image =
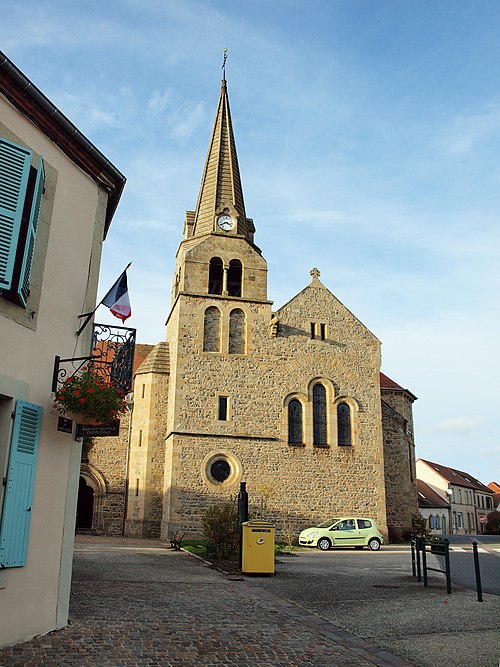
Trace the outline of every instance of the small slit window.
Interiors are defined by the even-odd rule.
[[[228,421],[228,396],[218,396],[218,420],[223,421]]]

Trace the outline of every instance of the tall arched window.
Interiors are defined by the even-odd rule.
[[[230,261],[228,270],[227,279],[227,288],[229,296],[233,296],[240,297],[242,293],[242,265],[240,261],[236,259]]]
[[[221,315],[219,310],[216,306],[211,306],[206,309],[204,316],[204,326],[203,347],[203,351],[210,352],[220,352],[220,345]]]
[[[314,385],[313,390],[313,442],[314,446],[327,446],[327,421],[326,398],[326,388],[321,384],[319,383]]]
[[[351,423],[351,411],[350,406],[346,403],[340,403],[337,408],[337,414],[338,446],[352,446]]]
[[[246,320],[244,311],[238,308],[231,311],[229,317],[229,354],[245,354],[246,350]]]
[[[222,295],[223,285],[223,264],[222,259],[218,257],[215,257],[210,260],[209,271],[209,276],[208,293],[213,294]]]
[[[295,445],[303,444],[303,416],[302,405],[300,401],[296,399],[292,399],[288,405],[288,444]]]

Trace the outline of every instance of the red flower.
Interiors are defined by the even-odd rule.
[[[80,392],[78,390],[74,390],[76,391],[73,391],[73,395],[76,396],[80,396]]]
[[[88,393],[94,393],[95,391],[95,389],[91,387],[87,389]]]
[[[86,401],[86,399],[82,397],[82,398],[79,399],[80,404],[81,403],[85,403]]]

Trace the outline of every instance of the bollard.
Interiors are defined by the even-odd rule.
[[[479,562],[478,549],[477,542],[473,541],[472,544],[473,548],[473,552],[476,582],[477,596],[479,602],[483,602],[481,580]]]
[[[444,540],[445,548],[445,574],[446,578],[447,594],[451,594],[451,571],[450,566],[449,545],[449,541],[446,537]]]

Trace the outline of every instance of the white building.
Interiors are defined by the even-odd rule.
[[[417,459],[416,463],[417,479],[423,481],[434,491],[450,504],[449,534],[455,534],[470,535],[484,532],[487,514],[493,510],[493,491],[469,474],[446,466],[421,459]]]
[[[72,433],[58,431],[58,418],[51,413],[52,401],[51,388],[56,354],[64,358],[89,356],[92,329],[90,325],[77,337],[81,314],[95,308],[102,244],[124,187],[125,178],[0,51],[0,473],[5,482],[0,488],[0,607],[3,611],[0,626],[0,646],[16,643],[67,624],[81,447]]]

